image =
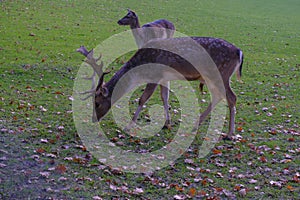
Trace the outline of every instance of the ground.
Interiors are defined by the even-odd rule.
[[[156,0],[150,3],[130,1],[38,1],[1,1],[0,30],[1,34],[0,53],[0,92],[0,199],[175,199],[236,199],[240,198],[257,199],[299,199],[299,151],[299,113],[300,109],[299,90],[300,63],[299,58],[299,2],[295,0],[285,1],[197,1],[185,2]],[[166,167],[151,173],[127,173],[103,164],[86,147],[78,135],[74,124],[72,111],[73,85],[83,57],[75,51],[80,45],[84,45],[90,50],[109,37],[128,29],[117,24],[117,20],[127,13],[126,8],[134,10],[139,16],[142,24],[160,18],[166,18],[174,23],[178,31],[191,36],[207,36],[223,38],[242,49],[245,57],[243,69],[242,83],[237,82],[235,77],[232,78],[232,86],[238,98],[237,105],[236,132],[237,141],[219,141],[206,157],[198,158],[198,148],[207,138],[201,133],[207,130],[207,123],[202,126],[194,141],[178,159]],[[170,99],[173,122],[173,130],[163,130],[149,139],[141,139],[127,135],[118,128],[110,114],[101,122],[110,141],[127,150],[138,152],[147,152],[159,149],[172,140],[180,122],[180,106],[175,95],[171,93]],[[141,114],[140,123],[149,123],[149,105],[160,104],[159,93],[156,93]],[[108,68],[116,71],[130,58],[130,53],[119,58]],[[135,110],[142,87],[133,94],[130,103],[131,109]],[[197,94],[203,109],[209,100],[209,93],[205,87],[206,94]],[[199,83],[193,83],[196,91]],[[223,132],[227,130],[226,123]]]

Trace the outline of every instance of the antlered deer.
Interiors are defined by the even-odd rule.
[[[101,120],[108,112],[113,104],[132,88],[136,86],[135,79],[138,79],[139,74],[132,74],[130,82],[125,86],[124,91],[119,91],[116,97],[112,98],[113,91],[118,81],[127,73],[131,70],[137,67],[142,67],[146,64],[157,63],[167,66],[173,70],[165,70],[165,68],[158,72],[155,77],[156,84],[148,83],[144,92],[139,100],[139,104],[132,120],[131,125],[136,123],[137,118],[143,106],[153,93],[158,84],[165,83],[172,80],[180,79],[178,73],[186,80],[191,81],[198,80],[203,84],[211,82],[216,85],[222,84],[225,91],[223,96],[214,98],[214,94],[219,92],[212,94],[213,98],[207,109],[200,115],[199,122],[200,125],[215,106],[222,98],[226,98],[229,109],[229,130],[226,139],[231,139],[235,129],[236,96],[230,86],[230,78],[235,71],[242,69],[243,58],[243,54],[241,50],[228,42],[221,39],[205,37],[183,37],[181,38],[175,38],[152,40],[143,48],[138,50],[130,60],[123,65],[107,83],[103,83],[105,73],[102,73],[102,69],[96,69],[102,67],[103,64],[97,65],[93,56],[93,52],[88,52],[83,46],[77,50],[87,57],[89,63],[91,63],[94,70],[94,76],[96,72],[100,78],[97,87],[90,91],[94,97],[95,111],[97,120]],[[189,56],[193,54],[193,48],[188,40],[191,40],[195,43],[203,48],[212,61],[211,63],[200,57],[195,59],[198,64],[202,66],[200,71],[195,68],[195,63],[191,64],[191,62],[180,56],[181,53]],[[163,101],[165,111],[166,125],[170,126],[171,121],[168,112],[168,104],[169,92],[168,88],[161,86],[161,94]],[[179,55],[164,49],[165,46],[178,50]],[[221,82],[213,82],[214,77],[219,74]]]
[[[165,19],[161,19],[145,24],[141,27],[139,21],[138,17],[135,12],[131,11],[133,10],[128,9],[128,14],[118,21],[119,26],[120,25],[129,25],[131,29],[137,45],[139,49],[140,48],[150,40],[152,39],[161,38],[172,38],[175,31],[175,27],[173,23]]]

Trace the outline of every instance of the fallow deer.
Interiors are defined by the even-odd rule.
[[[150,40],[152,39],[161,38],[172,38],[175,30],[175,27],[173,23],[165,19],[161,19],[151,22],[144,24],[141,28],[138,17],[136,13],[129,9],[128,10],[128,14],[118,21],[119,26],[120,25],[129,25],[131,29],[137,45],[139,49],[140,48]]]
[[[103,83],[105,73],[99,74],[99,68],[96,72],[96,68],[103,67],[100,65],[94,65],[95,61],[90,61],[94,70],[99,76],[98,86],[89,92],[93,91],[94,99],[94,106],[97,120],[101,120],[108,112],[113,104],[132,88],[136,86],[134,80],[138,78],[139,74],[131,74],[131,82],[127,83],[123,91],[119,91],[116,98],[112,99],[112,95],[115,87],[119,80],[127,73],[131,70],[139,66],[143,67],[144,64],[158,63],[169,67],[173,70],[167,70],[163,69],[155,75],[156,84],[148,83],[144,92],[139,100],[139,104],[132,120],[131,124],[135,124],[138,116],[143,106],[154,92],[158,84],[167,82],[173,80],[180,79],[178,73],[188,81],[198,80],[203,84],[207,83],[212,81],[214,85],[222,85],[225,90],[223,96],[214,98],[205,111],[199,117],[199,126],[220,100],[226,98],[229,109],[229,130],[225,139],[232,139],[235,129],[236,96],[230,86],[230,78],[235,71],[242,69],[243,59],[243,54],[241,50],[230,43],[222,39],[206,37],[183,37],[181,38],[172,38],[155,40],[149,41],[144,48],[140,49],[121,67],[107,83]],[[203,48],[212,61],[210,62],[200,57],[194,59],[197,63],[192,63],[179,55],[184,54],[189,55],[193,54],[189,40],[191,40]],[[168,88],[162,86],[161,95],[163,100],[165,112],[166,125],[170,125],[171,121],[168,112],[168,102],[169,92]],[[78,51],[87,57],[88,60],[93,58],[92,51],[90,56],[83,45]],[[163,46],[170,46],[175,49],[178,49],[178,54],[164,49]],[[221,81],[212,80],[219,74]],[[200,71],[194,67],[198,64],[202,66]]]
[[[133,35],[136,43],[139,49],[143,47],[144,43],[145,44],[152,39],[153,39],[162,38],[160,39],[168,38],[172,38],[174,34],[175,30],[175,27],[173,23],[165,19],[161,19],[151,22],[144,24],[141,28],[140,24],[139,19],[137,15],[133,10],[127,9],[128,13],[122,18],[118,20],[118,24],[124,26],[129,25]],[[165,96],[170,93],[164,91],[168,89],[161,85],[160,87],[161,91],[161,96],[162,100],[164,103],[165,110],[169,109],[169,105],[167,100],[169,96]],[[153,84],[148,84],[146,90],[157,87],[157,85]],[[168,124],[170,123],[166,123],[164,127],[170,128]],[[166,81],[167,87],[169,87],[169,83],[167,82]],[[142,95],[142,97],[146,97],[146,93],[145,95]],[[135,121],[137,118],[137,116],[135,116]],[[165,114],[168,115],[168,113]],[[141,109],[140,107],[139,110]]]

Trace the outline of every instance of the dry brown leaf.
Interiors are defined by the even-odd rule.
[[[58,164],[55,168],[55,169],[57,172],[62,174],[66,172],[67,169],[65,165],[61,164],[59,166]]]
[[[189,193],[190,196],[193,197],[195,196],[197,191],[196,190],[195,188],[190,188]]]
[[[222,151],[217,149],[214,149],[212,150],[213,154],[218,155],[222,155]]]
[[[41,148],[37,148],[39,149],[36,149],[36,152],[40,154],[45,153],[45,149]]]
[[[295,188],[290,185],[287,185],[286,187],[288,190],[292,192],[295,191]]]
[[[177,184],[175,187],[176,190],[181,192],[185,190],[184,189],[183,187],[179,187]]]
[[[259,159],[261,162],[266,163],[267,161],[267,160],[265,156],[261,156]]]

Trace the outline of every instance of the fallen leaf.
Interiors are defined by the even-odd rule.
[[[133,194],[140,194],[144,193],[143,189],[141,188],[136,188],[133,190]]]
[[[73,96],[69,96],[69,98],[67,98],[71,101],[75,101],[74,100]]]
[[[184,162],[188,164],[193,164],[194,163],[193,159],[185,159]]]
[[[250,143],[248,143],[248,147],[253,150],[257,149],[256,148],[256,146],[254,144]]]
[[[198,194],[201,196],[206,196],[208,194],[203,190],[201,190]]]
[[[55,169],[57,172],[62,174],[66,172],[67,169],[65,165],[61,164],[59,166],[58,164],[55,168]]]
[[[193,197],[196,195],[196,189],[194,188],[190,188],[189,193],[190,196]]]
[[[187,198],[183,195],[175,195],[174,198],[176,200],[183,200]]]
[[[258,159],[262,162],[264,163],[268,162],[267,161],[266,157],[262,156]]]
[[[64,95],[64,93],[60,91],[56,91],[55,94],[62,95]]]
[[[202,186],[206,186],[207,184],[207,180],[205,179],[201,181]]]
[[[118,190],[124,193],[129,193],[128,187],[124,185],[120,186],[122,187],[118,187]]]
[[[240,179],[245,178],[245,175],[243,174],[239,174],[238,173],[237,178],[242,178]]]
[[[4,132],[2,133],[7,132],[8,132],[8,129],[4,128],[3,127],[0,131],[0,132]]]
[[[56,158],[57,156],[55,154],[49,153],[45,155],[47,156],[45,157]]]
[[[243,189],[239,190],[239,194],[241,197],[245,197],[247,193],[247,191],[244,187]]]
[[[282,183],[280,182],[271,180],[270,183],[271,185],[279,187],[282,187]]]
[[[277,134],[277,130],[276,129],[273,129],[269,130],[269,133],[273,135],[276,135]]]
[[[57,179],[59,180],[57,181],[65,181],[69,180],[65,177],[61,177]]]
[[[41,141],[40,139],[41,143],[48,143],[48,140],[46,139],[41,139]]]
[[[184,191],[184,188],[180,187],[177,185],[175,187],[176,190],[181,192]]]
[[[77,157],[73,157],[73,162],[81,164],[85,164],[86,162],[83,158]]]
[[[112,190],[116,191],[117,190],[117,186],[110,184],[110,186],[109,186],[111,190]]]
[[[0,168],[8,167],[6,166],[8,165],[1,163],[0,163]]]
[[[225,177],[221,174],[223,173],[217,172],[216,175],[221,178]]]
[[[235,191],[239,191],[241,188],[241,186],[239,185],[235,185],[234,189]]]
[[[223,188],[217,187],[213,189],[218,193],[223,192]]]
[[[279,163],[288,163],[292,161],[291,159],[284,159],[279,161],[281,162]]]
[[[76,145],[76,148],[83,150],[81,151],[86,151],[87,150],[85,146],[81,145]]]
[[[244,156],[240,153],[237,154],[233,157],[237,160],[242,160],[240,159]]]
[[[253,184],[258,182],[256,181],[258,180],[252,179],[248,181],[250,182],[249,183]]]
[[[214,149],[212,150],[213,154],[218,155],[222,155],[222,151],[217,149]]]
[[[294,177],[293,175],[293,182],[298,183],[300,183],[300,181],[299,176],[295,175]]]
[[[242,132],[243,130],[243,128],[241,127],[237,127],[237,131]]]
[[[42,106],[39,107],[42,112],[47,112],[47,109]]]
[[[102,200],[102,198],[98,196],[93,196],[93,200]]]
[[[260,190],[262,188],[259,186],[255,186],[254,189],[256,190]]]
[[[285,156],[285,158],[290,159],[292,159],[292,156],[288,154],[284,154]]]
[[[36,152],[41,154],[44,153],[45,153],[45,149],[41,148],[37,148],[39,149],[36,149]]]
[[[45,178],[48,178],[50,174],[50,172],[39,172],[40,175]]]
[[[286,186],[286,187],[288,190],[292,192],[295,191],[295,188],[289,185]]]

